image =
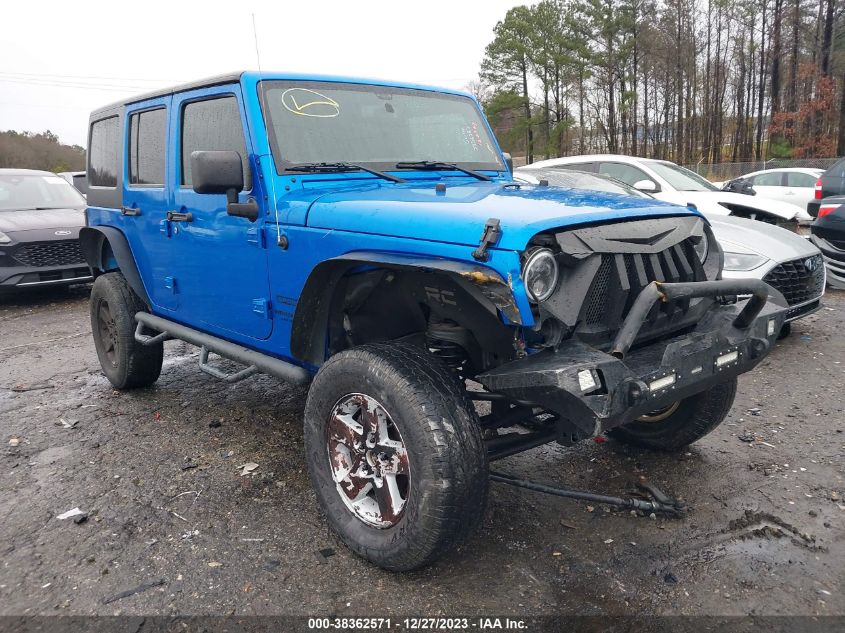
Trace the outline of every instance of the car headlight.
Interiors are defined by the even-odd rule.
[[[0,244],[5,244],[11,242],[11,240],[7,235],[2,232],[0,232]]]
[[[554,291],[558,281],[559,271],[558,264],[551,250],[542,248],[530,253],[523,268],[522,276],[527,295],[530,301],[537,303],[544,301],[550,297]]]
[[[706,260],[709,253],[709,240],[708,236],[706,232],[704,232],[700,240],[694,246],[695,251],[699,258],[700,262],[704,263]]]
[[[750,271],[760,266],[766,262],[768,259],[760,255],[743,253],[725,252],[723,269],[729,271]]]

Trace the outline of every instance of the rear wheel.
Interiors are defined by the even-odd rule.
[[[621,442],[657,450],[672,451],[679,450],[703,437],[717,427],[724,420],[732,405],[736,394],[737,381],[735,378],[717,385],[703,392],[689,397],[643,416],[632,422],[609,431],[610,435]]]
[[[104,373],[113,386],[118,389],[128,389],[149,386],[157,380],[161,371],[163,359],[163,344],[148,346],[141,345],[134,338],[136,312],[148,310],[143,302],[131,288],[122,274],[118,272],[110,272],[97,277],[92,287],[90,299],[91,325],[96,350]]]
[[[486,502],[488,477],[486,449],[482,440],[475,411],[463,395],[458,379],[439,359],[423,349],[404,344],[375,344],[344,351],[329,359],[318,372],[310,388],[305,411],[305,441],[307,462],[318,500],[330,526],[351,549],[373,563],[390,570],[406,571],[430,564],[463,539],[480,522]]]

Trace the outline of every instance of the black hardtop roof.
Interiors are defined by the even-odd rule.
[[[207,87],[229,83],[238,82],[245,71],[236,71],[192,81],[162,89],[133,96],[101,107],[91,112],[91,120],[96,119],[102,114],[111,114],[113,110],[120,107],[163,96],[191,90],[199,88]]]

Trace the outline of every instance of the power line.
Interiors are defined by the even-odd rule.
[[[184,80],[179,79],[158,79],[142,78],[120,77],[98,76],[69,75],[59,74],[24,73],[9,71],[0,71],[0,75],[6,75],[19,76],[23,78],[31,77],[32,78],[39,78],[80,79],[89,79],[115,81],[132,81],[162,83],[178,83]]]

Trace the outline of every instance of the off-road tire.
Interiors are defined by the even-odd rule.
[[[90,301],[91,326],[96,350],[104,373],[114,387],[123,390],[150,386],[159,378],[163,360],[163,343],[144,347],[133,338],[136,327],[135,313],[149,309],[132,289],[121,272],[110,272],[97,277],[91,290]],[[109,333],[104,334],[103,323],[109,320],[104,318],[107,314],[110,319]]]
[[[319,504],[331,528],[350,549],[380,567],[394,571],[408,571],[428,565],[459,543],[479,524],[485,508],[488,488],[488,461],[475,410],[465,397],[457,377],[441,360],[426,350],[408,344],[386,343],[365,345],[338,353],[321,367],[310,388],[305,409],[304,432],[307,465]],[[401,434],[410,462],[409,492],[403,514],[396,524],[387,528],[372,527],[357,517],[341,498],[332,475],[327,448],[326,428],[336,403],[345,396],[353,393],[369,395],[383,405]]]
[[[782,326],[778,335],[777,340],[782,340],[790,336],[792,330],[792,326],[790,322],[785,322]]]
[[[612,437],[624,443],[662,451],[677,451],[705,436],[719,425],[726,417],[733,403],[738,381],[734,378],[681,401],[677,409],[664,420],[657,422],[635,421],[614,429],[609,432]]]

